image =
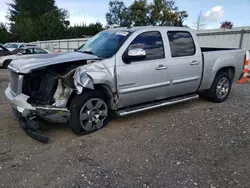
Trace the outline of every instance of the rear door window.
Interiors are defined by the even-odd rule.
[[[170,45],[171,52],[171,56],[174,57],[192,56],[195,55],[196,49],[195,50],[195,45],[191,34],[189,32],[183,31],[168,31],[168,37]]]
[[[165,58],[162,36],[161,36],[160,32],[156,31],[151,31],[153,32],[146,32],[141,34],[136,37],[130,45],[129,48],[129,50],[133,49],[140,48],[146,51],[146,60],[162,59]]]

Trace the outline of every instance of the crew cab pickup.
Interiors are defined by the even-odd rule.
[[[22,127],[28,135],[43,142],[47,142],[48,138],[38,133],[38,123],[40,118],[53,122],[63,123],[68,122],[73,131],[77,134],[89,133],[104,128],[112,113],[122,116],[158,107],[170,105],[194,99],[201,97],[217,103],[225,101],[229,95],[233,82],[239,80],[243,73],[245,51],[240,49],[225,49],[200,47],[193,31],[187,28],[167,27],[134,27],[130,28],[116,28],[103,31],[91,38],[79,51],[45,55],[40,57],[24,60],[24,59],[13,61],[8,67],[10,71],[10,84],[5,93],[11,104],[14,112]]]

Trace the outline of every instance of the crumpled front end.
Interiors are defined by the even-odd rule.
[[[70,99],[75,95],[82,93],[84,88],[95,89],[95,84],[104,84],[110,87],[112,91],[115,91],[115,82],[113,67],[108,68],[100,61],[96,62],[84,60],[73,62],[57,65],[50,66],[44,69],[32,71],[30,74],[22,74],[11,71],[10,76],[10,84],[5,93],[11,104],[15,115],[18,119],[22,128],[23,128],[28,135],[42,142],[47,142],[48,138],[42,137],[41,133],[35,134],[39,129],[37,121],[41,118],[51,122],[62,123],[67,123],[70,117],[70,112],[68,109]],[[31,133],[36,136],[31,136]]]
[[[21,127],[25,132],[29,136],[41,142],[46,143],[48,142],[49,138],[45,136],[40,133],[40,127],[38,121],[41,118],[51,122],[66,123],[71,115],[69,111],[65,106],[63,101],[62,103],[61,97],[65,95],[65,98],[67,98],[69,94],[68,93],[73,91],[73,89],[66,89],[67,93],[64,89],[60,89],[61,85],[58,79],[57,89],[53,97],[48,97],[52,91],[50,93],[49,88],[55,86],[51,79],[47,77],[43,77],[44,80],[51,81],[47,85],[47,87],[41,83],[35,86],[27,85],[27,79],[30,80],[31,85],[38,81],[33,78],[33,80],[27,75],[29,77],[25,77],[25,75],[19,75],[11,71],[11,76],[10,83],[8,87],[5,92],[5,94],[9,101],[12,107],[13,113],[19,122]],[[42,86],[40,90],[36,90],[32,91],[28,89],[30,89],[37,86],[38,87]],[[54,99],[54,104],[50,104],[46,102],[53,102]],[[44,88],[44,92],[38,92],[43,90]],[[30,96],[26,94],[29,92]]]

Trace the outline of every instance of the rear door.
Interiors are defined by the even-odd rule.
[[[195,47],[199,45],[193,40],[193,37],[190,32],[186,31],[167,31],[167,37],[169,42],[170,50],[168,54],[168,62],[169,76],[171,80],[171,88],[169,91],[171,96],[176,96],[196,92],[200,84],[202,77],[202,58],[200,48]]]
[[[156,100],[168,97],[167,96],[167,88],[170,84],[168,77],[168,70],[166,65],[166,61],[164,47],[161,33],[158,31],[148,31],[139,34],[128,43],[130,44],[124,45],[124,49],[121,49],[122,53],[118,53],[116,57],[117,67],[116,65],[118,91],[119,95],[120,107],[128,106]],[[135,48],[140,48],[145,50],[147,55],[145,59],[141,60],[133,61],[128,64],[124,63],[122,58],[123,54],[126,50],[134,49]]]

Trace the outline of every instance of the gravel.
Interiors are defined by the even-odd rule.
[[[181,104],[149,111],[113,120],[106,128],[92,134],[79,137],[73,134],[67,125],[44,123],[44,133],[50,136],[50,141],[47,145],[40,143],[25,135],[12,115],[10,107],[4,95],[4,90],[8,84],[5,70],[0,70],[0,180],[0,187],[72,187],[76,188],[99,187],[140,187],[144,188],[159,187],[185,187],[189,188],[202,187],[215,188],[222,187],[233,188],[242,187],[250,188],[250,143],[249,102],[250,84],[234,84],[230,98],[223,103],[217,104],[205,101],[201,99]]]

